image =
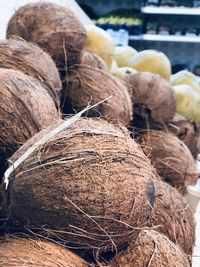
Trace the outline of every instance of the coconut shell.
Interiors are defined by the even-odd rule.
[[[48,53],[49,53],[56,62],[57,66],[65,68],[67,66],[80,62],[80,54],[86,43],[86,33],[84,28],[75,15],[75,14],[66,7],[51,3],[37,2],[38,3],[27,4],[19,8],[14,14],[10,20],[8,24],[7,33],[7,37],[14,35],[19,36],[23,38],[28,41],[31,41],[39,45]]]
[[[186,145],[179,139],[171,133],[167,133],[162,131],[150,130],[152,131],[141,131],[139,141],[144,152],[150,159],[153,165],[159,174],[162,178],[164,180],[174,187],[176,187],[181,193],[185,192],[187,186],[191,184],[195,184],[198,178],[198,174],[196,169],[196,165],[191,153]]]
[[[196,124],[193,120],[189,119],[187,119],[178,114],[176,114],[171,122],[167,126],[169,131],[175,134],[178,138],[184,142],[191,152],[195,160],[200,152],[200,133]]]
[[[51,94],[58,106],[60,93],[62,86],[59,75],[58,71],[51,57],[36,45],[26,41],[21,38],[17,37],[13,37],[6,40],[0,41],[0,68],[10,68],[16,70],[22,71],[24,73],[37,79],[41,82],[44,83],[47,88]]]
[[[9,157],[24,143],[37,132],[46,127],[59,118],[59,113],[51,96],[46,88],[37,80],[18,71],[10,69],[0,69],[0,129],[1,127],[0,136],[0,153],[3,163]]]
[[[63,90],[63,104],[64,106],[63,111],[65,114],[79,111],[86,107],[90,103],[91,105],[97,103],[111,96],[113,96],[110,99],[100,104],[96,107],[90,110],[86,115],[90,117],[98,117],[100,116],[111,122],[127,126],[132,118],[132,109],[131,100],[126,87],[123,83],[109,73],[101,70],[90,67],[91,66],[79,66],[76,71],[72,71],[68,77],[66,77],[67,88]]]
[[[114,250],[126,244],[128,240],[136,238],[140,228],[150,223],[151,207],[154,201],[154,189],[152,181],[154,178],[155,172],[147,158],[134,140],[130,138],[128,133],[121,130],[103,120],[82,118],[65,130],[57,134],[42,145],[21,164],[9,178],[8,190],[4,191],[4,196],[8,217],[32,230],[59,240],[73,247],[87,250],[91,252]],[[20,157],[26,149],[20,148],[10,160],[14,161]],[[37,140],[36,136],[28,141],[29,145]],[[37,137],[41,140],[41,132]]]
[[[172,119],[175,114],[176,108],[176,99],[174,91],[168,81],[164,80],[161,76],[154,74],[146,72],[141,72],[126,77],[125,81],[128,86],[134,108],[134,117],[133,126],[141,128],[163,128],[164,124],[168,123]]]
[[[142,230],[139,235],[136,241],[131,243],[126,250],[122,252],[113,260],[109,266],[110,267],[148,267],[146,266],[156,267],[160,266],[165,267],[189,267],[191,266],[187,256],[184,253],[180,247],[176,245],[172,242],[164,235],[157,232],[153,230]]]
[[[45,241],[40,240],[28,239],[16,237],[14,238],[8,237],[0,241],[0,250],[1,266],[8,267],[30,267],[34,266],[41,267],[87,267],[91,266],[79,257],[67,249],[57,244]]]
[[[82,52],[81,56],[81,60],[80,64],[83,65],[89,66],[95,68],[106,71],[109,71],[108,67],[104,60],[99,56],[96,53],[88,51],[87,52],[86,50]]]
[[[155,199],[153,207],[152,216],[152,221],[151,226],[157,226],[156,230],[166,235],[173,242],[179,245],[187,255],[192,255],[193,248],[195,243],[195,229],[194,216],[186,200],[176,189],[171,187],[167,183],[158,180],[154,180],[155,192]]]

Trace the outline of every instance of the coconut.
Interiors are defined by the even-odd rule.
[[[92,266],[87,263],[78,256],[73,253],[64,247],[57,244],[41,240],[35,239],[28,239],[17,237],[6,237],[0,241],[0,250],[1,266],[8,267],[12,266],[22,267],[26,266],[27,267],[35,266],[40,267],[87,267]]]
[[[37,79],[41,82],[45,84],[45,85],[52,95],[57,103],[59,98],[60,93],[62,86],[57,68],[56,68],[55,64],[49,55],[43,51],[36,45],[26,41],[18,37],[14,37],[7,40],[0,41],[0,68],[9,68],[22,71],[24,73]]]
[[[144,230],[140,232],[140,233],[136,241],[131,243],[126,250],[120,253],[111,263],[108,267],[145,267],[147,266],[156,267],[160,266],[165,267],[190,267],[190,263],[187,256],[184,253],[181,248],[173,243],[164,235],[157,232],[153,230]]]
[[[158,180],[154,180],[155,192],[155,199],[153,207],[152,216],[152,221],[151,226],[157,226],[156,230],[166,235],[173,242],[179,245],[187,255],[192,255],[192,253],[195,241],[195,229],[194,216],[186,200],[177,190],[166,183],[162,181]]]
[[[1,127],[0,136],[0,157],[2,160],[1,164],[4,166],[5,159],[9,157],[27,140],[37,132],[46,127],[59,118],[59,113],[56,107],[53,99],[46,88],[37,80],[18,71],[10,69],[0,69],[0,129]]]
[[[153,130],[149,131],[144,131],[144,130],[140,132],[140,136],[139,141],[143,150],[145,154],[149,156],[153,165],[159,174],[162,178],[164,180],[174,187],[176,187],[181,193],[185,192],[187,186],[191,184],[195,184],[198,178],[198,174],[196,170],[195,162],[193,158],[191,153],[186,145],[179,139],[171,133],[167,132]]]
[[[181,140],[185,143],[191,152],[194,158],[197,158],[197,156],[200,152],[200,135],[199,130],[196,124],[193,120],[184,118],[184,117],[178,114],[176,114],[171,122],[167,126],[169,131],[173,133]]]
[[[81,55],[81,60],[80,64],[83,65],[91,66],[91,67],[107,71],[109,71],[108,67],[104,60],[99,56],[96,53],[85,50],[84,50]]]
[[[129,133],[121,130],[103,120],[90,118],[91,119],[82,118],[66,129],[58,133],[43,144],[38,146],[36,150],[10,175],[8,188],[4,190],[4,198],[7,211],[7,216],[20,225],[24,225],[34,231],[63,242],[75,248],[84,249],[89,252],[115,250],[125,245],[130,239],[134,241],[140,229],[150,223],[151,207],[154,201],[153,181],[155,172],[147,158],[134,140],[129,137]],[[14,155],[11,159],[12,162],[20,158],[36,139],[41,140],[41,132],[32,139],[19,150]]]
[[[73,113],[75,109],[75,111],[79,111],[84,108],[89,104],[94,104],[107,98],[111,96],[111,98],[96,107],[90,110],[86,115],[92,117],[97,117],[101,116],[113,123],[118,123],[122,125],[128,125],[132,117],[132,111],[131,100],[126,87],[123,83],[109,73],[89,66],[83,65],[85,66],[79,66],[76,71],[73,71],[66,77],[67,89],[63,91],[63,106],[64,104],[63,113]]]
[[[134,118],[133,125],[142,128],[158,128],[162,127],[172,119],[175,114],[176,108],[176,99],[175,94],[171,86],[168,81],[164,80],[160,75],[153,74],[146,72],[140,72],[126,77],[125,80],[129,89],[129,90],[134,108]]]
[[[52,56],[58,66],[64,67],[80,62],[80,57],[81,51],[86,43],[86,34],[84,28],[77,18],[73,12],[66,7],[51,3],[37,2],[38,3],[27,4],[19,8],[14,14],[10,20],[8,24],[7,33],[7,37],[14,35],[19,36],[23,38],[28,41],[31,41],[38,44],[47,52]]]

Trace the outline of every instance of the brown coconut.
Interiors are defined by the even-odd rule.
[[[187,186],[191,184],[195,184],[198,178],[198,174],[196,169],[196,165],[191,153],[186,145],[179,139],[171,133],[167,132],[153,130],[147,131],[140,131],[140,136],[139,141],[144,152],[150,159],[153,165],[159,174],[162,178],[164,180],[174,187],[176,187],[181,193],[185,192]]]
[[[176,114],[173,119],[167,126],[168,130],[173,133],[181,140],[185,143],[191,152],[194,158],[197,158],[197,156],[200,152],[200,133],[198,128],[196,124],[193,120],[184,118],[184,117],[178,114]]]
[[[9,157],[24,143],[37,132],[46,127],[59,118],[59,113],[56,107],[53,99],[46,88],[37,80],[18,71],[10,69],[0,69],[0,145],[0,151],[1,165],[4,169],[5,160]]]
[[[84,65],[99,69],[106,71],[109,71],[108,67],[104,60],[99,56],[95,53],[90,51],[83,50],[81,56],[81,60],[80,64],[83,65]]]
[[[54,243],[40,240],[36,239],[28,239],[17,237],[6,237],[0,241],[0,252],[1,266],[6,267],[30,267],[34,266],[41,267],[87,267],[91,266],[78,256],[62,246]]]
[[[122,82],[113,76],[108,72],[88,66],[79,66],[76,71],[72,71],[69,76],[66,77],[67,88],[63,90],[63,113],[71,113],[75,111],[79,111],[86,107],[90,103],[91,105],[97,103],[111,96],[111,98],[94,108],[89,111],[86,115],[90,117],[97,117],[101,116],[108,120],[108,121],[126,126],[128,125],[132,117],[132,109],[131,100],[126,87]]]
[[[62,67],[68,66],[80,62],[80,54],[86,43],[86,33],[84,28],[77,18],[73,12],[66,7],[51,3],[45,2],[39,2],[35,3],[27,4],[18,9],[9,21],[7,31],[7,37],[10,37],[12,35],[20,36],[26,40],[36,43],[42,47],[47,53],[49,53],[56,62],[57,66]]]
[[[150,223],[151,210],[154,200],[154,188],[151,179],[154,179],[155,173],[149,161],[135,141],[130,138],[128,133],[121,130],[103,120],[82,118],[65,130],[57,134],[42,145],[21,164],[9,178],[8,190],[4,190],[4,197],[8,217],[15,221],[44,235],[50,236],[75,248],[85,249],[91,252],[113,250],[124,246],[128,241],[136,238],[140,229]],[[10,159],[14,161],[21,156],[28,147],[37,139],[37,135],[26,144]],[[41,133],[38,133],[38,139],[41,139]]]
[[[55,100],[57,104],[62,86],[59,75],[58,71],[51,57],[36,45],[32,43],[26,41],[21,38],[17,37],[13,37],[6,40],[0,41],[0,68],[9,68],[22,71],[24,73],[37,79],[41,82],[44,83],[47,88]]]
[[[191,267],[188,257],[184,253],[180,247],[172,242],[164,235],[157,232],[153,230],[142,230],[139,235],[136,241],[131,243],[126,250],[122,252],[110,263],[109,267],[148,267],[146,266],[157,267],[159,266],[164,267]]]
[[[184,251],[187,255],[192,255],[193,248],[195,243],[195,229],[194,216],[186,200],[177,190],[166,183],[162,181],[158,180],[154,180],[155,192],[155,199],[152,212],[152,221],[151,226],[157,226],[156,230],[164,234],[173,242],[179,245]]]
[[[164,79],[159,75],[146,72],[141,72],[129,76],[125,78],[125,81],[128,86],[134,108],[134,118],[133,125],[142,128],[161,128],[172,119],[175,114],[176,108],[176,99],[174,91],[171,86],[169,82]]]

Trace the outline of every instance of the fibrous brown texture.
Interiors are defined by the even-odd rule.
[[[0,41],[0,68],[10,68],[16,70],[22,71],[24,73],[37,79],[42,83],[44,83],[47,88],[57,104],[58,104],[59,97],[62,86],[59,75],[58,71],[51,57],[36,45],[32,43],[26,41],[21,38],[17,37],[13,37],[6,40]]]
[[[80,64],[83,65],[85,65],[95,68],[107,71],[109,71],[108,67],[104,60],[96,54],[93,52],[88,51],[84,50],[84,52],[83,50],[81,56],[81,60]]]
[[[80,62],[80,57],[81,51],[84,47],[86,42],[86,36],[85,29],[76,17],[75,14],[66,7],[51,3],[38,2],[36,3],[28,4],[21,7],[17,10],[10,20],[8,24],[7,33],[7,37],[14,35],[19,36],[25,39],[25,40],[34,42],[41,46],[46,52],[50,54],[56,63],[60,67],[64,67]]]
[[[24,143],[37,132],[46,127],[59,118],[59,113],[51,96],[46,88],[37,80],[18,71],[10,69],[0,69],[0,140],[0,150],[1,166],[4,166],[5,159],[9,157]]]
[[[139,235],[136,241],[131,243],[126,250],[120,253],[111,263],[108,267],[145,267],[149,266],[154,267],[191,267],[188,259],[180,247],[172,242],[164,235],[157,232],[153,230],[142,230]]]
[[[134,118],[133,125],[143,128],[159,128],[171,120],[175,114],[176,108],[176,99],[175,94],[171,86],[168,82],[158,75],[146,72],[141,72],[129,76],[125,78],[125,81],[129,90],[134,108]]]
[[[4,192],[5,202],[7,202],[7,216],[36,231],[58,239],[72,246],[92,251],[98,251],[113,250],[126,244],[128,240],[136,238],[140,228],[144,227],[149,223],[151,211],[154,199],[153,181],[155,173],[148,159],[136,143],[124,132],[103,120],[82,118],[67,129],[57,134],[42,145],[19,166],[9,178],[9,185],[8,190]],[[20,157],[24,152],[23,146],[10,160],[14,161]]]
[[[195,241],[195,229],[194,216],[187,202],[183,196],[174,188],[170,187],[167,183],[158,180],[154,180],[155,192],[155,201],[153,206],[152,217],[152,226],[160,226],[155,229],[160,232],[166,235],[172,241],[180,246],[184,251],[187,255],[192,255],[192,253]]]
[[[86,66],[79,66],[76,70],[71,72],[69,76],[66,77],[67,88],[63,90],[64,99],[66,99],[63,109],[64,113],[69,113],[74,110],[78,111],[86,107],[89,103],[94,104],[107,98],[112,96],[110,99],[104,102],[93,109],[92,109],[85,115],[92,117],[97,117],[101,116],[107,119],[108,121],[126,126],[128,125],[132,117],[132,109],[131,100],[126,87],[122,82],[117,79],[108,72],[93,68],[85,65]]]
[[[42,267],[87,267],[91,266],[79,257],[67,249],[57,244],[45,241],[33,239],[28,239],[16,237],[8,237],[0,241],[0,266],[7,267],[31,267],[33,266]]]
[[[169,131],[173,133],[181,140],[185,143],[190,150],[194,158],[197,158],[197,156],[200,152],[200,133],[198,128],[195,122],[189,119],[187,119],[178,114],[176,114],[171,122],[167,126]]]
[[[184,193],[187,186],[191,184],[195,184],[198,178],[198,174],[196,168],[195,162],[193,158],[191,153],[186,145],[179,139],[171,133],[167,132],[159,131],[155,130],[145,131],[144,130],[140,132],[140,136],[139,141],[144,152],[150,159],[153,165],[157,171],[160,176],[167,182],[171,185],[177,188],[179,192]]]

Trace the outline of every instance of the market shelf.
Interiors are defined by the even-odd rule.
[[[131,35],[129,36],[129,40],[132,41],[136,40],[149,41],[172,42],[177,42],[194,43],[200,43],[200,36],[184,36],[168,35],[144,34],[142,35],[135,35],[137,36]]]
[[[146,6],[141,8],[141,12],[145,14],[158,14],[175,15],[191,15],[200,16],[200,8],[195,8],[177,7],[150,7]]]

